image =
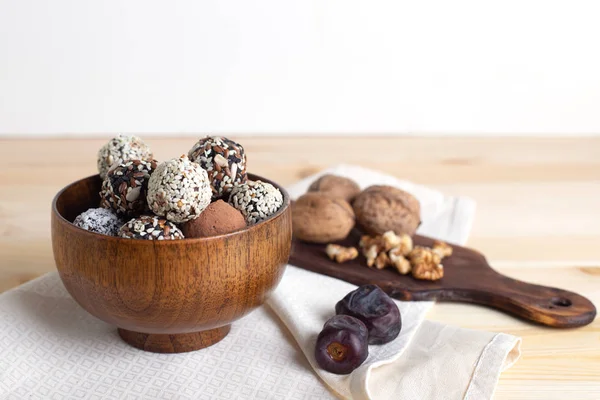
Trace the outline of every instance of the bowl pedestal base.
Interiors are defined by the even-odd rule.
[[[180,353],[198,350],[212,345],[223,339],[230,332],[231,324],[226,326],[204,331],[182,334],[150,334],[135,332],[119,328],[118,331],[120,337],[128,344],[141,350],[158,353]]]

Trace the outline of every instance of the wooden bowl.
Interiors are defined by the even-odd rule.
[[[281,190],[285,202],[277,213],[265,221],[228,234],[205,238],[164,241],[135,240],[101,235],[76,227],[72,223],[76,216],[87,209],[99,207],[101,180],[97,175],[74,182],[60,191],[52,201],[52,240],[54,256],[59,274],[68,292],[89,313],[106,322],[117,326],[121,339],[135,347],[152,352],[167,353],[192,351],[212,345],[225,337],[230,329],[230,324],[260,306],[279,283],[290,255],[292,233],[290,199],[285,190],[269,180],[249,174],[249,179],[269,182]]]

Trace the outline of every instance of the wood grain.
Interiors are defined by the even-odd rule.
[[[588,299],[580,295],[566,290],[527,283],[503,275],[491,268],[483,254],[468,248],[454,245],[452,256],[443,259],[444,278],[433,282],[414,279],[409,275],[401,275],[391,268],[380,270],[367,267],[365,258],[361,255],[356,259],[340,264],[329,259],[325,252],[326,245],[306,242],[294,239],[290,263],[301,268],[347,281],[356,285],[376,284],[392,297],[406,301],[434,301],[443,302],[450,301],[472,303],[491,307],[533,322],[557,328],[573,328],[590,324],[596,316],[596,308]],[[363,233],[354,228],[349,237],[337,244],[349,247],[356,247]],[[415,245],[428,247],[432,247],[434,240],[423,236],[415,235],[413,239]]]
[[[600,223],[600,138],[586,137],[540,138],[511,138],[439,137],[417,138],[370,137],[355,138],[310,136],[306,137],[238,137],[249,152],[249,169],[285,185],[337,163],[357,164],[435,188],[451,195],[468,196],[477,201],[477,213],[468,245],[483,252],[496,270],[510,277],[546,286],[558,286],[580,293],[600,305]],[[0,140],[0,293],[39,275],[56,269],[50,239],[50,203],[57,191],[74,180],[96,173],[95,153],[110,135],[99,135],[100,139],[30,139]],[[495,399],[566,399],[597,400],[600,389],[600,323],[598,318],[591,324],[575,330],[557,330],[534,325],[487,307],[457,303],[439,303],[429,312],[428,319],[472,329],[509,333],[523,337],[522,357],[516,365],[502,374],[495,395]],[[193,144],[193,138],[151,138],[146,139],[159,160],[178,156]]]
[[[130,344],[144,350],[162,353],[192,351],[211,345],[222,339],[229,331],[231,323],[241,318],[262,304],[279,283],[289,257],[291,242],[291,213],[289,207],[290,199],[283,189],[284,204],[278,212],[265,221],[228,234],[204,238],[169,241],[151,241],[126,239],[96,234],[76,227],[71,223],[79,213],[97,205],[101,182],[99,175],[73,182],[54,198],[52,213],[52,241],[54,256],[59,274],[69,293],[87,311],[98,318],[119,328],[120,337]],[[249,174],[250,179],[268,180]]]

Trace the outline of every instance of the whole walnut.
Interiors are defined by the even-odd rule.
[[[393,231],[398,235],[406,234],[412,236],[420,224],[420,205],[418,200],[414,196],[409,193],[391,186],[383,185],[375,185],[367,188],[356,197],[353,203],[353,207],[356,217],[357,223],[368,233],[374,235],[381,235],[388,231]]]
[[[360,188],[358,184],[351,179],[331,174],[327,174],[322,176],[311,184],[308,190],[310,192],[318,192],[331,197],[338,197],[350,202],[360,193]]]
[[[328,243],[340,240],[346,238],[354,226],[355,222],[355,217],[352,208],[349,203],[342,199],[329,197],[316,192],[310,192],[298,198],[292,205],[292,222],[293,232],[296,238],[307,242],[324,243]]]

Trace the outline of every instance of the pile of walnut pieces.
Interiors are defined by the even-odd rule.
[[[452,247],[445,242],[435,241],[432,248],[417,246],[413,246],[412,238],[408,234],[397,235],[391,230],[382,235],[374,236],[363,235],[358,245],[366,259],[368,268],[382,269],[392,267],[403,275],[411,274],[416,279],[433,281],[441,279],[445,272],[440,260],[452,254]],[[326,249],[327,256],[338,263],[342,263],[354,259],[358,256],[358,250],[353,247],[346,247],[334,244],[329,244]]]
[[[326,255],[337,263],[341,263],[356,259],[360,255],[356,247],[346,247],[331,243],[345,240],[355,225],[370,235],[362,237],[358,246],[366,259],[368,267],[379,269],[392,267],[404,275],[411,273],[414,278],[434,281],[442,278],[444,273],[442,259],[452,254],[452,248],[445,243],[436,241],[432,248],[413,245],[412,238],[421,222],[419,201],[412,194],[394,187],[385,185],[376,185],[368,187],[362,191],[357,183],[348,178],[332,175],[324,175],[311,184],[307,193],[297,199],[292,206],[293,233],[296,239],[312,243],[329,243],[326,248]]]
[[[388,267],[392,267],[397,270],[400,274],[404,275],[411,273],[414,278],[424,280],[437,280],[443,278],[444,270],[440,260],[452,254],[452,249],[448,244],[438,241],[434,243],[433,248],[418,246],[413,246],[412,238],[408,234],[396,235],[393,231],[389,231],[379,236],[363,236],[360,241],[359,245],[363,254],[367,260],[367,266],[382,269]]]

